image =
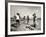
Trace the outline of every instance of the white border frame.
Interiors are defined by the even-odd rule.
[[[43,33],[43,4],[32,4],[20,3],[10,3],[12,2],[8,3],[8,35],[20,34],[24,34],[31,33],[29,34],[36,33]],[[19,5],[30,6],[41,6],[41,30],[35,31],[14,31],[16,32],[12,31],[11,33],[10,28],[10,5]]]

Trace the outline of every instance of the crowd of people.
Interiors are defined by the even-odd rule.
[[[20,24],[21,17],[19,13],[16,13],[15,18],[17,23]],[[36,22],[35,24],[36,14],[34,12],[33,17],[33,22],[35,28]],[[28,15],[27,18],[27,24],[28,24],[30,19]],[[24,15],[23,20],[25,20],[26,19]]]

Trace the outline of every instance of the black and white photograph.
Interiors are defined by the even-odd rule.
[[[14,6],[16,5],[11,5],[10,8],[11,9],[10,12],[11,10],[10,14],[10,18],[11,28],[10,26],[11,30],[12,31],[26,31],[37,30],[41,30],[41,7],[29,6],[16,6],[18,5]]]
[[[30,33],[28,34],[39,33],[43,33],[43,4],[35,4],[29,3],[31,4],[27,3],[18,3],[16,2],[12,3],[14,2],[9,2],[8,5],[8,35],[12,35],[16,34],[14,35],[19,34],[26,34]]]

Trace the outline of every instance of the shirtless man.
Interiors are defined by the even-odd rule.
[[[16,17],[16,21],[19,25],[20,23],[20,15],[21,14],[17,13]]]

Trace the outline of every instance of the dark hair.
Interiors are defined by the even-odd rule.
[[[34,12],[33,16],[37,15],[35,14]]]
[[[18,12],[17,15],[20,15]]]

